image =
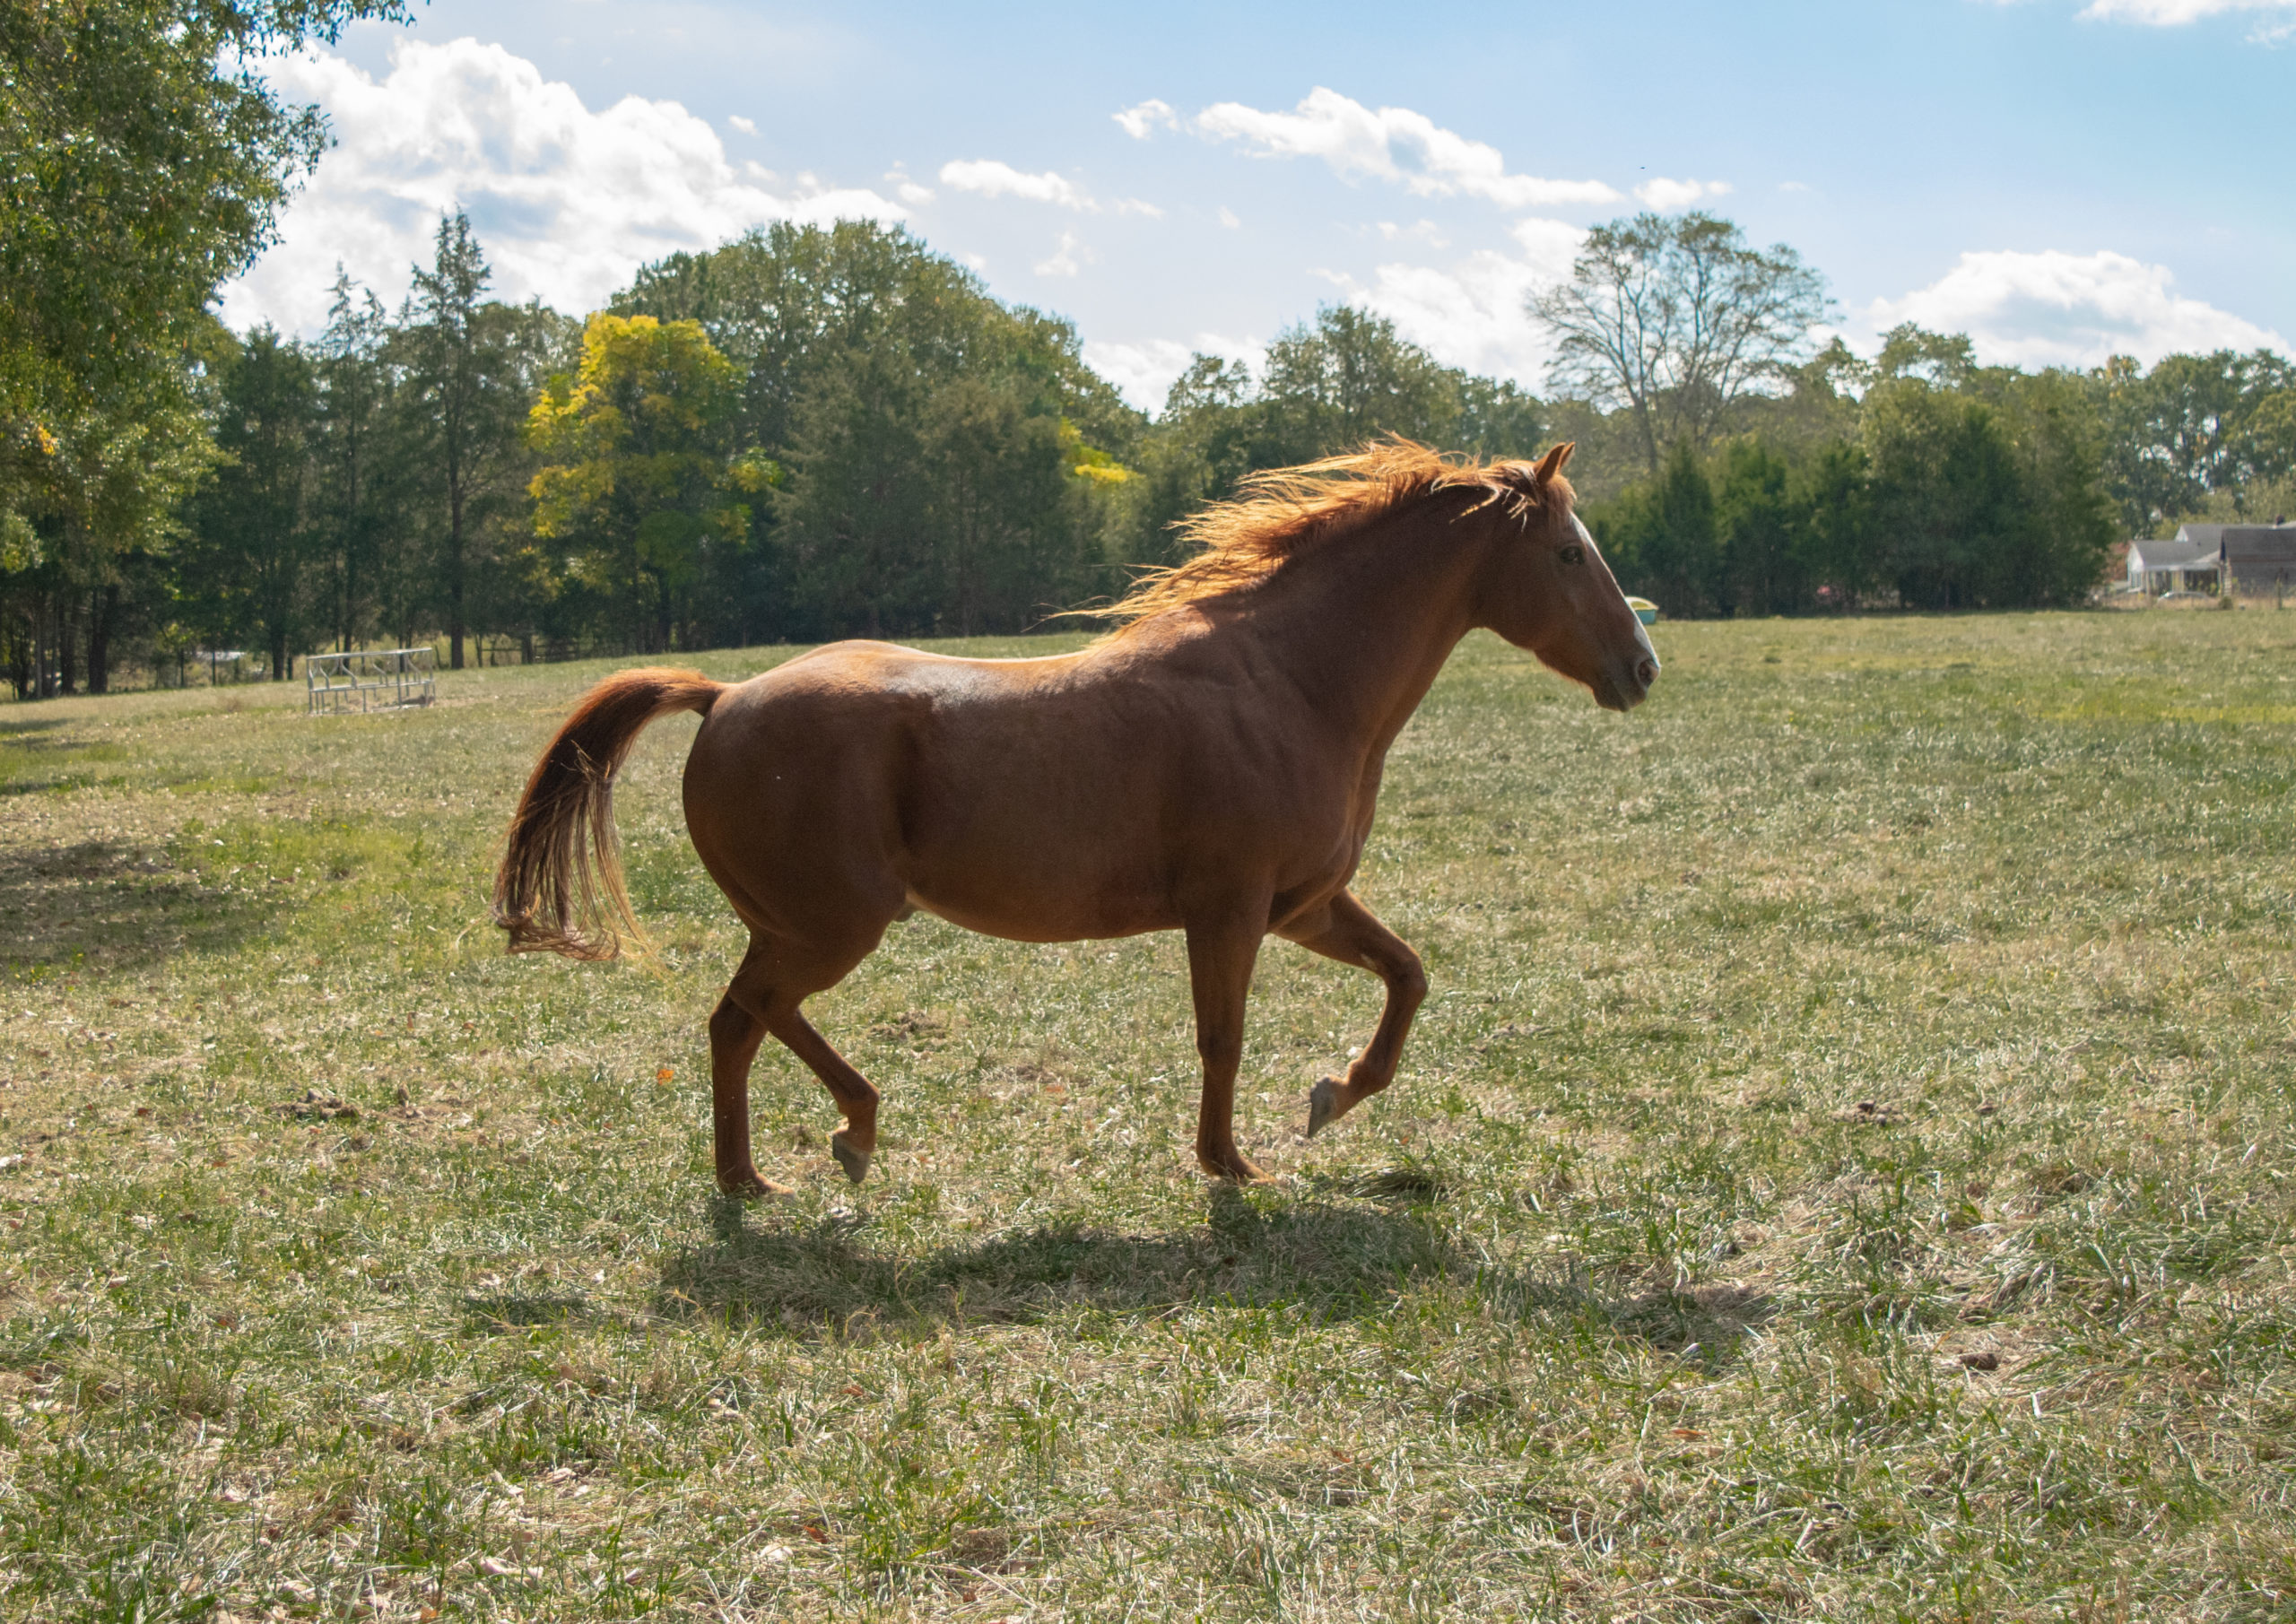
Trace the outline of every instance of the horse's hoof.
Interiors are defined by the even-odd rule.
[[[1227,1158],[1215,1158],[1199,1154],[1199,1165],[1205,1173],[1214,1178],[1231,1185],[1245,1187],[1274,1185],[1278,1181],[1237,1151]]]
[[[1307,1137],[1312,1138],[1340,1114],[1337,1081],[1326,1076],[1314,1086],[1309,1095]]]
[[[841,1132],[831,1135],[831,1151],[851,1183],[859,1184],[865,1178],[872,1159],[872,1152],[853,1147]]]
[[[750,1200],[789,1195],[796,1194],[795,1187],[766,1179],[752,1169],[744,1174],[718,1179],[721,1193],[736,1199]]]

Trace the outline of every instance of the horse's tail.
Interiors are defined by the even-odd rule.
[[[534,769],[514,816],[493,892],[492,916],[509,934],[510,952],[547,951],[582,960],[612,959],[621,951],[614,920],[633,938],[643,937],[625,891],[612,815],[613,780],[640,730],[657,718],[681,709],[707,714],[725,686],[693,671],[645,667],[618,673],[595,686],[561,728]]]

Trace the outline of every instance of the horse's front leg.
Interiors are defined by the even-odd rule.
[[[1379,1024],[1370,1044],[1350,1067],[1344,1080],[1325,1077],[1310,1092],[1308,1133],[1310,1136],[1392,1082],[1412,1020],[1429,986],[1421,960],[1413,949],[1384,926],[1351,892],[1343,890],[1328,905],[1285,925],[1283,936],[1323,956],[1378,973],[1387,986],[1387,1001]]]
[[[1196,1143],[1197,1160],[1208,1174],[1240,1184],[1269,1183],[1267,1177],[1236,1148],[1232,1125],[1235,1083],[1240,1063],[1246,1003],[1259,943],[1266,927],[1267,906],[1264,896],[1253,906],[1224,908],[1213,916],[1188,920],[1186,931],[1199,1052],[1204,1075]]]

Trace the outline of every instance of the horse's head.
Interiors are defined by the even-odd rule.
[[[1500,464],[1492,471],[1520,497],[1518,501],[1492,503],[1488,510],[1500,518],[1479,594],[1478,621],[1534,654],[1551,669],[1587,687],[1601,706],[1623,712],[1641,701],[1658,673],[1660,664],[1642,624],[1624,596],[1587,529],[1572,513],[1572,492],[1560,474],[1574,447],[1568,443],[1554,446],[1537,464]]]

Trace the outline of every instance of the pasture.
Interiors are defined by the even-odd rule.
[[[1377,980],[1271,942],[1252,996],[1239,1139],[1281,1184],[1239,1193],[1193,1168],[1196,1055],[1177,938],[1029,948],[911,919],[813,1015],[887,1095],[875,1171],[856,1189],[830,1160],[828,1096],[771,1044],[754,1073],[759,1167],[801,1193],[744,1208],[711,1189],[705,1020],[740,943],[678,821],[685,717],[645,735],[618,800],[633,896],[659,954],[604,966],[507,957],[483,909],[505,819],[540,744],[601,664],[443,673],[432,712],[307,721],[300,685],[16,705],[0,715],[0,1611],[23,1618],[1301,1619],[2248,1619],[2296,1608],[2296,1290],[2292,1284],[2296,616],[2248,612],[1661,624],[1666,674],[1634,716],[1613,716],[1493,638],[1470,639],[1398,745],[1358,890],[1426,959],[1434,986],[1393,1090],[1307,1144],[1305,1092],[1371,1031]],[[730,679],[779,657],[756,649],[691,662]]]

